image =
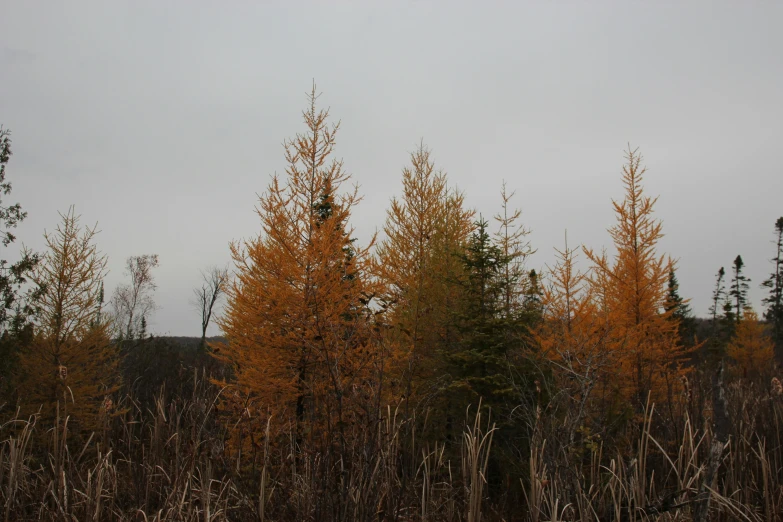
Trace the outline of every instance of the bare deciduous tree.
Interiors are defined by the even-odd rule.
[[[227,268],[222,268],[214,266],[202,272],[202,285],[198,288],[194,288],[194,297],[191,303],[201,313],[201,325],[202,331],[201,346],[203,349],[206,345],[206,332],[211,321],[214,308],[217,303],[225,293],[225,286],[228,280],[228,272]]]
[[[112,299],[112,306],[119,336],[128,339],[133,339],[143,334],[149,316],[157,307],[153,298],[153,292],[157,288],[153,278],[152,269],[156,268],[159,263],[157,255],[130,256],[126,262],[126,272],[130,277],[130,284],[121,285],[115,289]]]

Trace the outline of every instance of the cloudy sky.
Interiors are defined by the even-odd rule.
[[[641,148],[648,169],[646,191],[660,197],[656,211],[664,223],[663,249],[679,259],[680,288],[700,315],[706,315],[715,271],[741,253],[746,263],[755,305],[763,298],[759,284],[771,270],[773,223],[783,212],[783,170],[779,153],[783,137],[783,2],[734,0],[701,2],[276,2],[116,1],[4,2],[0,10],[0,123],[13,131],[14,155],[8,168],[13,200],[21,202],[30,216],[17,232],[21,243],[41,249],[43,231],[57,225],[59,212],[74,204],[86,223],[99,222],[101,248],[111,257],[107,290],[122,281],[126,256],[159,253],[157,312],[151,327],[158,334],[198,335],[200,318],[187,303],[203,266],[228,263],[228,241],[257,235],[259,224],[253,209],[271,174],[284,171],[282,140],[303,129],[300,114],[314,78],[333,117],[342,120],[337,152],[366,197],[353,216],[358,237],[365,239],[382,226],[389,198],[400,191],[400,171],[420,138],[432,149],[435,161],[467,195],[468,204],[487,215],[496,212],[502,179],[513,189],[538,252],[530,262],[534,269],[549,263],[567,228],[570,243],[609,247],[607,229],[614,221],[610,199],[622,196],[620,173],[626,144]]]

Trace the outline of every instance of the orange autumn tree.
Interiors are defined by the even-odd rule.
[[[734,336],[727,347],[727,354],[732,359],[735,372],[742,377],[755,377],[766,374],[771,367],[774,359],[774,344],[772,340],[765,332],[765,325],[760,321],[756,312],[751,308],[745,308],[742,320],[737,324]]]
[[[373,313],[370,306],[375,290],[367,275],[369,261],[368,250],[357,247],[348,223],[351,211],[360,199],[355,188],[343,193],[342,186],[350,180],[341,162],[332,158],[338,125],[327,124],[328,111],[316,110],[315,86],[309,96],[310,105],[303,113],[306,132],[284,143],[287,166],[285,177],[274,176],[256,210],[263,227],[258,237],[230,245],[237,277],[227,289],[227,306],[219,324],[227,339],[227,345],[216,350],[216,356],[232,365],[238,390],[246,394],[250,401],[242,407],[244,414],[266,419],[274,414],[278,427],[292,419],[298,437],[326,437],[327,441],[344,440],[344,429],[355,420],[361,409],[358,404],[375,382],[376,349],[372,341]]]
[[[542,354],[552,361],[572,379],[583,379],[590,382],[590,389],[597,384],[596,375],[605,370],[610,354],[603,348],[608,330],[608,323],[596,297],[594,286],[587,275],[576,267],[577,248],[569,248],[566,240],[564,251],[555,248],[556,264],[552,267],[548,267],[547,278],[548,285],[542,288],[542,302],[544,310],[544,319],[535,330],[534,335]]]
[[[401,199],[393,197],[384,227],[385,237],[376,250],[377,273],[384,286],[383,300],[388,309],[388,321],[392,328],[388,330],[386,339],[393,345],[392,392],[399,397],[417,396],[435,382],[438,364],[438,350],[449,336],[448,325],[450,304],[455,301],[454,290],[447,282],[459,269],[457,258],[453,255],[465,242],[472,228],[473,212],[465,209],[462,194],[448,187],[446,174],[436,169],[429,152],[422,143],[410,156],[411,165],[403,169],[403,194]]]
[[[21,402],[32,411],[40,409],[46,422],[52,420],[59,410],[61,420],[70,417],[69,430],[93,430],[99,427],[100,416],[112,405],[106,399],[119,388],[118,353],[109,336],[109,323],[100,315],[102,280],[106,272],[106,256],[100,253],[95,244],[96,228],[82,228],[72,206],[53,233],[44,233],[48,250],[34,272],[33,281],[41,290],[35,327],[35,335],[30,347],[23,351],[20,358],[20,378]]]
[[[542,320],[533,331],[533,337],[541,354],[552,362],[558,388],[568,390],[568,396],[576,403],[575,414],[566,419],[570,442],[574,440],[576,434],[590,414],[593,390],[605,379],[605,373],[613,364],[612,355],[604,348],[609,330],[606,316],[602,311],[593,286],[587,275],[576,267],[577,248],[569,248],[567,239],[563,250],[555,249],[556,261],[554,267],[547,267],[546,282],[542,290],[542,303],[544,312]]]
[[[602,310],[606,315],[611,334],[607,340],[606,348],[616,361],[615,376],[612,387],[616,400],[633,402],[638,410],[643,408],[649,394],[653,402],[672,404],[673,394],[679,385],[684,374],[678,363],[687,352],[678,342],[678,322],[671,317],[672,311],[665,311],[668,277],[674,263],[667,255],[657,253],[657,244],[663,235],[661,222],[653,217],[653,209],[657,199],[644,195],[642,186],[643,176],[646,170],[641,164],[642,158],[638,151],[628,149],[622,177],[625,193],[623,201],[612,201],[618,223],[609,229],[616,251],[613,261],[604,253],[599,254],[585,247],[584,252],[593,265],[590,284]]]

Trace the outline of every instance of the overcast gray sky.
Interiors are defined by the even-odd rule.
[[[300,114],[314,77],[334,118],[343,120],[337,151],[366,197],[353,216],[358,235],[363,240],[382,226],[389,197],[400,192],[400,171],[422,137],[454,184],[466,191],[468,204],[487,215],[496,212],[502,179],[515,191],[537,253],[530,263],[535,269],[550,261],[567,227],[570,243],[609,247],[607,230],[614,222],[610,199],[622,197],[620,175],[626,143],[641,147],[647,167],[646,190],[660,197],[656,213],[664,222],[663,250],[678,258],[681,290],[700,315],[706,315],[715,271],[741,253],[751,280],[751,298],[758,308],[763,292],[758,286],[771,270],[773,223],[783,212],[783,170],[779,160],[783,131],[783,1],[667,2],[272,2],[118,1],[4,2],[0,10],[0,123],[13,131],[14,155],[8,168],[13,200],[21,202],[30,216],[17,233],[22,243],[34,248],[43,247],[42,232],[58,224],[58,213],[73,203],[85,222],[100,222],[100,247],[111,257],[107,291],[123,280],[123,259],[134,254],[159,253],[157,301],[161,307],[150,325],[158,334],[199,335],[199,318],[187,303],[203,266],[229,262],[228,241],[257,235],[260,226],[253,209],[271,174],[284,171],[282,140],[303,129]]]

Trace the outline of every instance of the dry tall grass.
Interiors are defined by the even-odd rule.
[[[345,453],[338,457],[288,443],[273,443],[264,436],[257,463],[240,465],[225,444],[226,434],[214,411],[221,392],[198,378],[189,397],[165,402],[159,396],[148,409],[129,396],[111,407],[116,414],[107,418],[102,434],[70,434],[67,419],[59,418],[56,429],[40,426],[36,415],[26,418],[14,416],[0,426],[0,493],[4,520],[103,521],[238,521],[253,520],[462,521],[514,520],[545,521],[691,521],[706,491],[710,494],[709,520],[783,521],[783,457],[780,432],[783,409],[781,398],[751,385],[733,384],[726,391],[733,426],[713,484],[704,484],[712,432],[694,423],[686,411],[679,430],[658,422],[655,405],[649,404],[631,450],[626,453],[598,442],[579,455],[557,439],[557,418],[547,416],[547,407],[538,407],[531,430],[526,475],[503,491],[491,488],[489,461],[495,429],[482,409],[469,409],[462,438],[450,447],[444,442],[431,443],[417,439],[417,418],[403,418],[400,410],[388,406],[371,429],[357,428]],[[678,431],[678,438],[665,436]]]

